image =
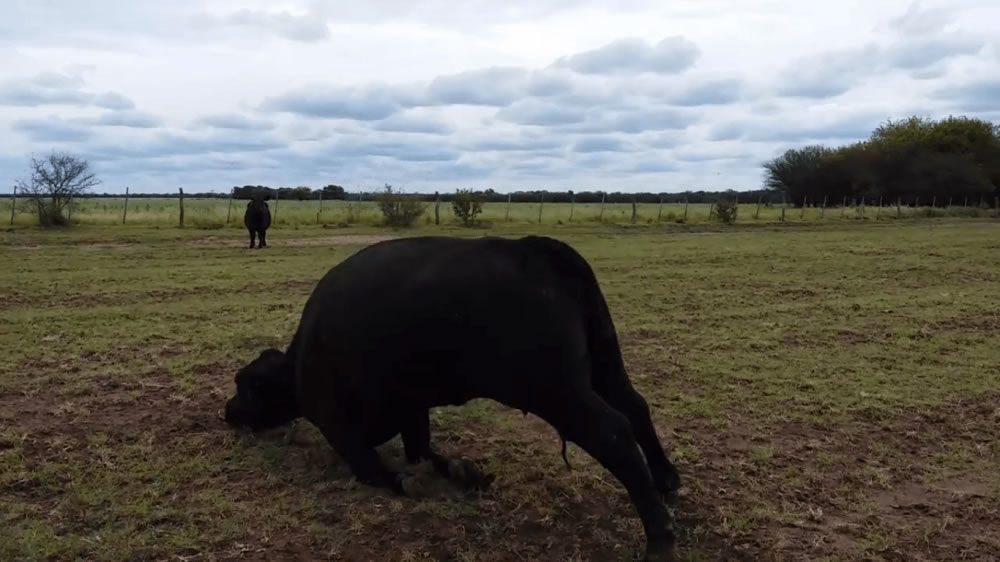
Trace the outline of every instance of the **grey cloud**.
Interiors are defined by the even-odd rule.
[[[914,0],[905,13],[889,21],[889,28],[900,33],[910,35],[928,35],[939,31],[954,20],[954,13],[951,9],[942,7],[922,10],[920,6],[920,0]]]
[[[679,145],[685,141],[685,136],[682,130],[672,130],[670,131],[652,134],[643,134],[639,139],[642,145],[652,148],[672,148]]]
[[[600,119],[588,123],[580,129],[584,132],[601,132],[640,133],[647,131],[655,131],[684,129],[697,122],[700,116],[691,112],[670,108],[650,108],[636,111],[605,113]]]
[[[558,69],[545,69],[532,72],[527,79],[524,88],[524,93],[531,96],[538,97],[546,97],[564,95],[571,93],[576,89],[576,82],[571,74],[565,71],[561,71]]]
[[[498,111],[496,117],[501,120],[523,125],[549,126],[575,124],[585,122],[588,112],[578,107],[569,107],[565,105],[531,99],[526,99],[515,103]]]
[[[284,38],[296,41],[309,42],[321,41],[329,38],[330,34],[325,17],[312,12],[297,16],[286,11],[278,12],[268,12],[243,9],[229,16],[228,21],[233,24],[246,26],[269,30]]]
[[[711,129],[708,138],[713,141],[736,140],[743,138],[746,133],[746,128],[742,124],[734,122],[726,122],[715,125]]]
[[[471,144],[469,148],[473,151],[486,152],[529,151],[534,152],[555,150],[562,147],[563,143],[554,139],[548,138],[522,138],[508,139],[494,138],[478,141]]]
[[[882,119],[874,115],[867,114],[840,119],[825,125],[811,126],[803,126],[787,125],[775,127],[762,123],[758,126],[750,127],[745,131],[745,139],[751,141],[765,141],[796,142],[846,140],[860,140],[868,137]]]
[[[658,173],[676,171],[678,166],[664,157],[643,157],[636,162],[627,170],[631,173],[641,174],[650,173]]]
[[[31,84],[44,88],[67,90],[75,90],[84,87],[84,80],[78,75],[74,75],[55,72],[43,72],[27,80]]]
[[[507,106],[522,95],[524,81],[528,75],[528,71],[522,68],[510,67],[493,67],[484,69],[464,72],[452,75],[440,76],[431,81],[426,90],[424,105],[454,105],[459,104],[493,106]]]
[[[162,120],[157,116],[144,112],[124,110],[126,111],[117,111],[107,112],[96,118],[83,118],[73,119],[72,122],[86,125],[109,126],[114,126],[134,128],[154,128],[162,125]]]
[[[251,118],[243,115],[232,113],[225,114],[206,115],[196,120],[196,124],[213,128],[251,131],[252,130],[261,131],[274,129],[275,125],[270,121],[262,119]]]
[[[691,162],[695,163],[704,162],[710,162],[728,160],[747,160],[754,159],[755,155],[744,152],[737,152],[733,151],[725,152],[718,150],[694,150],[688,149],[673,152],[673,158],[682,162]]]
[[[986,44],[984,40],[960,35],[954,35],[908,40],[895,44],[886,50],[885,57],[889,65],[896,68],[908,70],[919,70],[952,57],[964,55],[972,55],[981,51]]]
[[[492,176],[494,172],[494,168],[487,166],[478,164],[459,162],[445,165],[433,165],[430,171],[431,177],[438,178],[445,181],[452,180],[470,180],[487,178]]]
[[[693,66],[700,54],[700,49],[692,42],[682,37],[675,36],[665,38],[653,46],[644,40],[633,38],[620,39],[598,48],[559,58],[552,65],[568,68],[583,74],[636,74],[645,72],[665,74],[679,73]]]
[[[740,100],[743,93],[743,82],[739,79],[722,79],[710,81],[693,86],[669,97],[670,104],[684,106],[719,105],[731,104]]]
[[[52,72],[44,72],[31,77],[9,78],[0,83],[0,105],[32,107],[47,105],[95,106],[111,109],[134,109],[134,103],[120,94],[110,93],[96,94],[82,90],[85,83],[81,76]]]
[[[778,75],[779,85],[776,92],[781,96],[818,99],[836,97],[848,91],[866,78],[896,70],[906,71],[912,76],[919,78],[936,72],[933,67],[951,58],[979,53],[987,44],[981,38],[951,34],[947,35],[906,38],[884,47],[871,44],[859,49],[850,49],[807,56],[794,60]]]
[[[949,103],[964,111],[983,112],[997,112],[1000,108],[1000,79],[994,78],[988,78],[960,85],[941,88],[931,94],[933,98]]]
[[[713,141],[724,141],[739,140],[755,142],[798,142],[813,141],[858,140],[868,137],[882,119],[873,113],[865,113],[858,115],[844,117],[817,125],[800,125],[787,121],[778,123],[768,119],[732,121],[713,126],[709,134],[709,139]]]
[[[387,89],[374,86],[363,88],[340,88],[324,86],[306,87],[267,99],[261,105],[262,110],[284,112],[313,117],[351,119],[365,121],[374,121],[386,118],[403,109],[395,93]]]
[[[354,141],[336,142],[328,148],[342,158],[355,157],[367,157],[378,156],[391,158],[402,161],[419,162],[452,161],[457,160],[462,154],[458,151],[448,147],[432,145],[422,141],[401,141],[387,140],[385,141],[366,141],[358,142]]]
[[[505,167],[505,170],[509,170],[518,175],[533,176],[537,177],[539,176],[554,175],[556,168],[555,163],[550,159],[530,159],[528,160],[518,160]]]
[[[590,152],[623,152],[627,150],[625,143],[620,138],[609,136],[592,136],[581,138],[572,145],[571,150],[575,152],[585,153]]]
[[[128,98],[118,93],[109,92],[96,96],[93,103],[97,106],[102,108],[116,110],[126,110],[135,108],[134,102]]]
[[[48,119],[23,119],[13,122],[13,129],[22,132],[34,141],[45,142],[79,142],[89,140],[93,135],[91,129],[85,126],[66,122],[56,118]]]
[[[375,130],[391,132],[400,132],[419,133],[441,135],[447,134],[453,132],[453,127],[446,122],[422,117],[410,116],[403,114],[397,114],[379,121],[375,121],[372,126]]]
[[[27,84],[20,84],[8,82],[0,86],[0,105],[31,107],[47,105],[67,105],[84,106],[89,104],[94,99],[92,95],[80,91],[43,88]]]
[[[834,97],[846,92],[871,71],[880,54],[879,46],[871,44],[862,48],[824,53],[802,57],[793,61],[778,76],[780,83],[777,89],[779,95],[791,97],[818,98]]]
[[[150,141],[121,144],[106,144],[87,146],[87,150],[95,160],[113,160],[125,158],[149,158],[190,155],[204,155],[214,153],[226,153],[257,152],[284,147],[284,143],[272,137],[232,134],[201,137],[182,135],[174,133],[162,133]]]

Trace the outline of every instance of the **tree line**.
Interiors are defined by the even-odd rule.
[[[996,197],[1000,196],[1000,126],[985,120],[960,116],[935,120],[913,116],[898,121],[888,120],[873,131],[868,139],[837,147],[816,144],[789,150],[764,164],[766,186],[785,197],[789,204],[819,206],[825,201],[832,205],[863,200],[871,204],[879,202],[919,206],[974,205],[992,206]]]
[[[654,192],[521,190],[510,192],[499,192],[490,188],[483,190],[458,189],[454,191],[429,193],[413,192],[408,195],[418,200],[428,202],[438,201],[452,203],[460,192],[472,191],[477,194],[482,202],[505,203],[509,200],[514,203],[562,202],[591,203],[632,203],[672,203],[712,203],[722,199],[737,199],[742,202],[761,201],[771,204],[781,202],[781,193],[772,189],[762,189],[746,191],[727,190],[711,191],[702,190],[665,193]],[[342,186],[332,184],[316,189],[304,186],[275,188],[263,185],[232,186],[232,192],[184,192],[185,197],[204,199],[227,199],[231,196],[238,200],[249,200],[254,193],[268,194],[271,199],[286,200],[373,200],[384,188],[367,191],[348,191]],[[129,199],[152,198],[177,198],[178,192],[152,193],[129,193]],[[78,198],[122,198],[122,193],[89,193],[76,193]],[[8,192],[0,197],[11,197]]]

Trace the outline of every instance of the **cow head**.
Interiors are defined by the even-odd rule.
[[[267,208],[267,203],[265,202],[270,200],[270,194],[267,192],[256,192],[250,195],[250,199],[247,204],[247,208]]]
[[[227,403],[225,409],[225,420],[230,424],[236,426],[245,426],[255,431],[273,428],[298,418],[300,415],[295,394],[293,368],[286,355],[277,349],[270,348],[265,350],[255,359],[240,370],[235,377],[236,393]]]

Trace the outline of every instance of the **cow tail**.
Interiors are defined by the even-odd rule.
[[[533,249],[538,250],[546,257],[549,265],[561,280],[566,291],[579,303],[584,319],[588,353],[591,363],[591,381],[598,393],[604,395],[607,389],[623,382],[628,385],[627,376],[618,338],[609,308],[592,267],[577,251],[567,244],[549,237],[529,236],[521,240],[528,241]],[[573,470],[566,458],[566,439],[560,432],[559,436],[562,443],[562,455],[568,469]]]

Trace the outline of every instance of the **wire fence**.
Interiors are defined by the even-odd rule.
[[[517,202],[486,202],[476,218],[482,224],[510,223],[523,224],[586,224],[601,223],[627,225],[719,222],[722,218],[715,203],[606,203],[546,202],[541,198],[537,203]],[[81,225],[109,225],[118,224],[204,228],[243,228],[243,216],[246,200],[185,197],[181,191],[177,197],[86,197],[71,201],[66,210],[68,222]],[[767,203],[763,201],[737,202],[729,223],[774,223],[860,220],[867,221],[943,217],[1000,217],[1000,198],[956,202],[949,200],[942,203],[933,197],[928,200],[883,202],[843,201],[834,207],[825,201],[813,205],[807,201],[797,205]],[[273,226],[292,227],[314,225],[382,225],[383,216],[376,201],[362,196],[355,200],[269,200]],[[0,198],[0,217],[7,217],[11,226],[28,226],[38,222],[24,198]],[[417,221],[418,225],[443,225],[462,224],[449,202],[429,201]]]

